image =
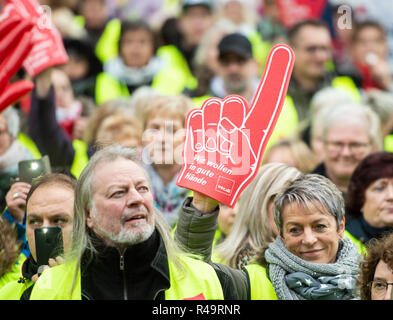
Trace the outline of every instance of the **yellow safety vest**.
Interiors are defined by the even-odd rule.
[[[19,143],[29,150],[32,155],[34,159],[38,159],[42,158],[41,154],[34,142],[29,136],[21,132],[19,133],[18,134],[17,139]]]
[[[109,60],[115,58],[118,54],[118,43],[120,38],[121,28],[121,21],[118,19],[110,19],[106,25],[104,30],[95,47],[95,54],[103,64],[104,63]],[[81,27],[84,27],[85,23],[84,17],[79,15],[75,17],[73,23],[75,23]]]
[[[170,281],[170,288],[165,291],[165,300],[181,300],[193,298],[203,300],[224,300],[222,288],[219,280],[213,267],[202,261],[183,256],[179,258],[185,270],[184,273],[168,260]],[[76,262],[71,262],[45,270],[36,283],[32,291],[30,298],[32,300],[81,300],[81,278],[79,269],[77,280],[73,292],[71,292]]]
[[[345,90],[351,97],[354,102],[356,102],[360,103],[362,99],[360,92],[351,78],[346,76],[338,76],[333,79],[331,85],[335,88],[339,88]]]
[[[87,149],[87,144],[83,141],[75,139],[74,139],[72,143],[75,151],[73,162],[71,166],[71,173],[73,174],[75,178],[78,178],[81,173],[87,164],[89,159],[88,160]]]
[[[21,296],[26,289],[34,283],[30,280],[25,279],[24,283],[17,282],[22,276],[21,268],[23,264],[26,259],[26,257],[22,252],[19,256],[18,262],[14,265],[11,271],[4,275],[0,279],[0,300],[19,300]]]
[[[367,253],[367,249],[366,247],[361,241],[356,238],[346,230],[344,232],[344,237],[349,238],[358,248],[358,250],[359,254],[364,255],[368,254]]]
[[[384,142],[384,150],[388,152],[393,152],[393,134],[391,134],[386,136],[385,135]]]
[[[102,71],[97,77],[95,91],[95,100],[98,105],[111,100],[123,97],[127,98],[131,96],[127,86],[110,75]],[[182,93],[185,87],[185,83],[182,80],[183,75],[180,69],[172,67],[167,61],[165,65],[154,77],[151,86],[162,94],[169,95]]]
[[[181,52],[173,45],[166,45],[160,47],[157,51],[157,56],[163,59],[168,62],[173,72],[176,72],[177,78],[177,83],[182,85],[183,89],[186,88],[191,90],[197,88],[197,80],[192,74],[189,68],[186,60]],[[171,83],[171,85],[176,85],[176,83]]]
[[[285,98],[283,106],[281,112],[270,137],[265,149],[265,152],[272,146],[276,143],[285,138],[293,135],[296,131],[299,123],[298,119],[298,115],[292,98],[288,94]]]
[[[274,288],[271,282],[267,276],[266,269],[260,265],[256,264],[250,264],[245,267],[249,275],[251,292],[251,300],[278,300],[278,299],[275,293]]]

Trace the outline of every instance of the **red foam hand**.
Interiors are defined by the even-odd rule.
[[[0,18],[0,25],[3,25],[4,21],[17,18],[33,23],[34,27],[31,29],[32,35],[33,46],[29,53],[23,62],[23,67],[29,76],[33,77],[49,67],[63,64],[68,61],[68,57],[64,47],[61,35],[55,26],[51,21],[48,11],[49,7],[40,6],[38,0],[6,0],[6,4],[3,9]],[[9,33],[18,31],[8,27]],[[15,29],[22,26],[18,25]]]
[[[22,80],[9,84],[10,80],[21,67],[24,61],[28,55],[32,47],[31,32],[33,25],[29,20],[23,20],[14,16],[3,17],[0,28],[0,112],[10,105],[18,101],[25,95],[31,91],[34,85],[31,81],[26,80]]]
[[[205,101],[200,109],[195,109],[190,112],[186,120],[186,134],[183,152],[183,165],[177,181],[179,186],[193,190],[206,195],[224,204],[233,207],[242,191],[254,178],[260,165],[261,157],[281,111],[287,91],[294,61],[294,55],[292,49],[285,45],[275,45],[269,55],[265,71],[250,107],[243,97],[236,95],[230,95],[224,99],[210,98]]]

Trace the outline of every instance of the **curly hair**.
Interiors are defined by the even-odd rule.
[[[367,254],[364,259],[360,264],[360,273],[358,279],[358,289],[362,300],[371,300],[371,291],[370,282],[373,281],[376,268],[380,260],[386,263],[393,273],[393,233],[386,233],[382,238],[378,239],[371,239],[367,245]]]
[[[21,243],[17,240],[17,234],[15,228],[13,227],[6,221],[0,216],[0,278],[5,274],[11,270],[13,265],[17,262],[19,256],[20,246]]]

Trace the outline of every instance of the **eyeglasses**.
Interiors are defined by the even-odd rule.
[[[389,284],[393,286],[393,282],[387,282],[384,280],[374,280],[369,283],[372,293],[378,296],[381,296],[386,294]]]
[[[349,150],[354,154],[359,155],[363,154],[366,151],[370,144],[368,143],[349,143],[347,144],[342,142],[334,141],[325,141],[325,143],[327,147],[327,151],[330,153],[341,153],[345,146],[348,146]]]

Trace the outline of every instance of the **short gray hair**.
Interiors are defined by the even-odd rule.
[[[273,207],[274,217],[275,222],[282,236],[283,232],[283,212],[285,207],[293,202],[306,208],[309,208],[309,204],[312,204],[325,213],[332,215],[335,219],[337,223],[337,229],[345,215],[344,202],[342,194],[333,182],[321,175],[315,174],[304,174],[294,180],[283,190],[276,196]]]
[[[364,127],[369,137],[371,145],[378,150],[383,150],[383,140],[380,121],[377,114],[367,105],[350,103],[346,104],[338,105],[330,109],[330,112],[324,112],[324,118],[321,124],[323,129],[322,130],[322,137],[325,141],[329,130],[336,124],[345,122],[345,123],[357,121],[361,121],[364,123]]]

